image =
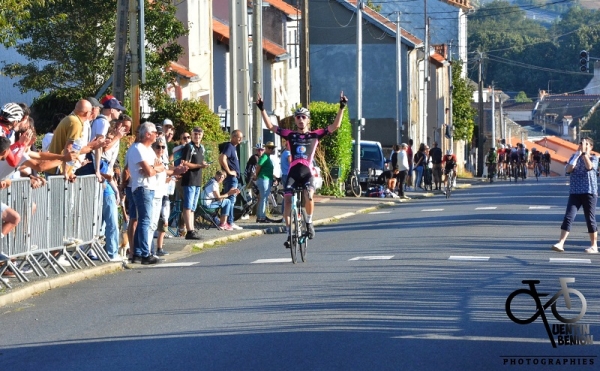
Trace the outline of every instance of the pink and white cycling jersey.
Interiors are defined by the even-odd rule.
[[[329,134],[330,134],[327,128],[310,131],[306,133],[301,133],[287,129],[284,129],[278,126],[276,133],[287,140],[292,159],[290,163],[290,168],[297,164],[303,164],[312,170],[312,163],[316,149],[320,139]]]

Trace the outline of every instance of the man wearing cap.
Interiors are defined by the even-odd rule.
[[[132,192],[132,196],[137,214],[137,226],[135,230],[133,247],[134,245],[135,249],[134,255],[130,258],[133,264],[140,259],[142,264],[154,264],[158,263],[158,259],[150,254],[150,249],[149,242],[151,218],[153,211],[153,206],[154,192],[158,184],[156,175],[166,170],[160,159],[157,158],[155,153],[151,146],[156,140],[157,135],[155,125],[149,121],[139,126],[138,142],[134,143],[129,149],[126,154],[126,161],[130,176],[130,183]]]
[[[253,180],[256,173],[256,167],[260,158],[264,153],[264,148],[261,143],[258,143],[254,146],[255,152],[248,160],[246,164],[245,171],[245,181],[247,185],[252,179]]]
[[[270,156],[275,153],[276,146],[273,142],[270,141],[265,144],[264,152],[260,158],[259,158],[253,178],[259,191],[259,197],[257,209],[257,223],[265,223],[267,222],[265,210],[273,181],[274,166]]]
[[[125,111],[125,107],[120,104],[118,100],[113,98],[105,101],[102,107],[103,107],[101,114],[96,117],[91,126],[90,140],[100,136],[106,137],[111,121],[118,119],[121,113],[121,112]]]
[[[169,151],[166,151],[167,156],[171,153],[176,143],[173,141],[174,135],[174,125],[172,121],[167,118],[163,120],[162,125],[164,133],[165,138],[167,143],[167,150]]]
[[[196,209],[201,192],[202,180],[202,168],[206,168],[209,164],[204,161],[204,156],[205,150],[201,142],[203,135],[203,130],[199,127],[195,127],[192,132],[192,137],[191,142],[183,147],[181,151],[182,160],[180,165],[188,167],[188,171],[183,174],[181,183],[183,190],[183,211],[182,213],[187,232],[185,238],[188,239],[198,240],[202,239],[198,231],[194,230],[194,213]]]
[[[92,106],[92,112],[90,117],[90,121],[93,122],[98,116],[103,106],[95,97],[87,97],[86,100],[90,102]]]

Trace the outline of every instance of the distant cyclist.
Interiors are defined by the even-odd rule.
[[[444,189],[453,184],[447,182],[455,180],[450,178],[450,173],[453,172],[453,178],[456,176],[457,160],[451,149],[446,151],[446,155],[443,158],[442,163],[443,169],[443,173],[445,177],[444,184]],[[446,194],[446,190],[443,190],[443,193]]]
[[[532,148],[532,154],[531,156],[533,164],[534,172],[535,173],[537,168],[539,172],[539,174],[542,174],[543,169],[542,165],[542,161],[543,157],[542,153],[535,148]]]
[[[549,175],[551,159],[551,156],[548,150],[546,150],[544,154],[542,156],[542,162],[545,174],[546,174],[547,177]]]
[[[488,177],[490,180],[490,182],[493,182],[493,178],[494,178],[496,173],[497,159],[498,157],[496,151],[494,147],[491,147],[486,157],[486,164],[488,168]]]
[[[312,168],[313,158],[320,139],[334,132],[341,126],[344,109],[348,101],[342,92],[340,96],[339,110],[332,124],[325,128],[310,131],[310,111],[303,107],[297,109],[294,114],[297,131],[282,128],[272,124],[264,108],[264,102],[259,94],[256,104],[261,111],[262,118],[267,128],[287,140],[288,146],[291,153],[291,161],[287,180],[284,186],[284,213],[288,234],[284,245],[289,248],[290,234],[291,198],[294,188],[298,186],[305,186],[305,206],[308,235],[309,239],[314,238],[315,233],[312,221],[314,206],[313,194],[315,189]]]

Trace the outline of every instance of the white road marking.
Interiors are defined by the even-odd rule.
[[[552,207],[550,206],[530,206],[529,209],[549,209]]]
[[[156,267],[161,268],[174,267],[188,267],[199,263],[197,262],[182,262],[178,263],[160,263],[153,266]]]
[[[368,260],[389,260],[393,258],[395,256],[393,255],[389,256],[367,256],[357,257],[349,259],[349,261]]]
[[[574,263],[591,264],[591,259],[586,259],[566,258],[550,258],[549,261],[551,263]]]
[[[424,209],[420,211],[425,212],[431,212],[438,211],[442,211],[445,209]]]
[[[392,212],[390,211],[378,211],[374,212],[369,213],[371,214],[388,214]]]
[[[461,261],[489,261],[490,257],[478,256],[450,256],[448,260]]]
[[[275,263],[289,263],[293,260],[290,258],[275,258],[271,259],[259,259],[255,261],[252,262],[252,264],[256,264]]]
[[[494,206],[490,206],[492,207],[478,207],[474,209],[476,210],[494,210],[498,208]]]

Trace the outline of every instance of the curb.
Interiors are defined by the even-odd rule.
[[[37,282],[25,287],[12,291],[0,296],[0,307],[7,305],[16,303],[47,291],[88,279],[123,270],[123,264],[119,263],[108,263],[104,265],[82,270],[66,273],[54,278]]]

